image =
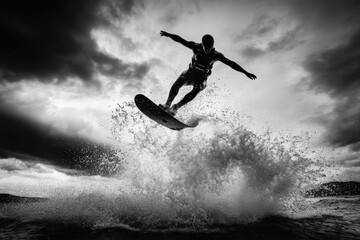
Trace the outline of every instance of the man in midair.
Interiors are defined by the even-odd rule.
[[[163,31],[159,32],[161,36],[168,37],[175,41],[180,43],[193,51],[193,55],[191,63],[189,65],[189,69],[183,72],[171,87],[168,98],[165,104],[158,105],[173,116],[176,114],[178,109],[194,99],[198,93],[205,89],[208,76],[210,76],[213,65],[216,61],[220,61],[229,66],[235,70],[243,73],[252,80],[256,79],[255,75],[244,70],[241,66],[225,57],[222,53],[216,51],[214,47],[214,39],[211,35],[207,34],[202,37],[202,43],[196,43],[191,41],[187,41],[180,37],[180,36]],[[179,90],[183,85],[192,85],[193,89],[188,93],[176,104],[171,105]]]

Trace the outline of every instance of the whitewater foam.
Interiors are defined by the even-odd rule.
[[[7,183],[16,195],[16,188],[21,188],[14,182],[23,184],[22,189],[28,188],[28,193],[42,193],[36,196],[50,197],[48,201],[26,204],[12,208],[8,206],[3,214],[14,217],[39,220],[48,219],[86,223],[96,227],[125,226],[130,229],[202,229],[217,225],[226,225],[254,221],[266,215],[283,214],[294,210],[302,197],[301,193],[303,185],[312,178],[311,161],[303,157],[291,147],[285,147],[271,137],[269,132],[260,135],[248,130],[239,122],[240,116],[228,111],[222,112],[220,118],[210,114],[206,119],[197,116],[192,119],[201,120],[198,127],[177,132],[159,126],[139,113],[132,103],[117,106],[113,114],[113,127],[112,132],[119,145],[104,153],[101,158],[91,159],[91,164],[97,163],[98,173],[106,171],[110,176],[99,176],[71,175],[50,166],[37,163],[48,171],[34,171],[34,165],[29,165],[15,161],[17,168],[2,164],[2,175],[7,174],[0,182],[3,185]],[[50,172],[52,177],[51,181],[44,176]],[[236,122],[224,120],[236,118]]]

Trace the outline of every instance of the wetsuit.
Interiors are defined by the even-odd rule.
[[[213,48],[207,55],[203,49],[202,44],[193,42],[187,42],[187,46],[192,49],[193,53],[192,61],[189,65],[189,69],[184,71],[175,82],[170,90],[169,96],[167,102],[168,106],[173,101],[179,90],[182,86],[186,85],[190,85],[194,86],[193,90],[186,95],[178,104],[179,108],[184,105],[194,99],[198,93],[206,88],[208,75],[210,77],[213,65],[216,61],[225,59],[224,55],[218,52]]]
[[[181,85],[192,85],[195,87],[199,87],[202,91],[206,86],[206,82],[207,78],[211,75],[211,71],[214,63],[224,57],[221,53],[217,52],[214,48],[209,52],[211,53],[206,54],[203,49],[202,44],[193,42],[188,42],[193,52],[192,62],[189,65],[189,69],[185,71],[180,75],[179,79],[183,84]]]
[[[183,72],[172,86],[167,100],[164,105],[160,104],[160,107],[167,111],[169,110],[172,115],[175,115],[178,109],[195,98],[198,93],[203,90],[206,86],[208,76],[210,76],[213,65],[216,61],[220,61],[237,71],[245,74],[249,79],[255,80],[256,76],[253,74],[248,72],[236,63],[228,59],[222,54],[218,52],[213,48],[214,44],[214,39],[211,35],[207,34],[202,37],[202,43],[189,42],[177,35],[168,33],[164,31],[160,31],[160,35],[163,36],[168,37],[190,49],[192,49],[193,53],[192,61],[189,66],[189,69]],[[193,85],[192,91],[185,95],[183,99],[179,103],[171,105],[179,90],[183,85]]]

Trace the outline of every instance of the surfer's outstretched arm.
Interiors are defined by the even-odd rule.
[[[170,33],[164,31],[160,31],[160,35],[163,36],[171,38],[172,40],[180,43],[186,47],[190,48],[191,50],[192,48],[192,47],[194,43],[195,42],[191,42],[187,41],[179,36],[174,34],[170,34]]]
[[[244,73],[246,76],[252,80],[255,80],[257,77],[253,74],[248,72],[235,62],[230,60],[231,59],[226,58],[225,56],[221,54],[219,58],[219,62],[220,61],[229,66],[233,69],[240,72]]]

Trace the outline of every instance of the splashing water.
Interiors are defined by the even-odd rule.
[[[269,133],[258,135],[248,130],[239,123],[235,123],[224,119],[234,119],[238,121],[243,117],[228,111],[221,112],[221,119],[212,113],[206,117],[196,116],[192,119],[201,122],[196,128],[183,130],[179,132],[170,130],[156,124],[140,113],[132,103],[117,106],[113,114],[113,125],[112,132],[119,145],[103,155],[102,159],[97,159],[99,171],[105,170],[110,173],[110,177],[74,175],[66,175],[67,183],[52,191],[51,197],[48,201],[7,208],[6,214],[34,219],[53,219],[89,223],[94,227],[120,226],[135,229],[207,229],[218,226],[255,221],[263,216],[275,214],[287,214],[296,209],[301,199],[301,189],[314,175],[312,163],[292,147],[285,147],[273,139]],[[186,119],[193,117],[188,115]]]
[[[119,167],[112,163],[107,166],[121,171],[113,172],[113,176],[120,180],[126,181],[132,192],[131,203],[136,205],[136,218],[141,219],[139,224],[151,228],[180,226],[205,227],[214,224],[231,224],[255,220],[266,215],[282,213],[293,210],[300,197],[301,189],[313,172],[309,168],[309,160],[301,157],[299,153],[290,147],[291,151],[272,140],[268,133],[258,136],[240,125],[222,119],[240,119],[234,113],[227,111],[221,113],[221,119],[212,114],[206,118],[199,116],[186,116],[202,123],[194,129],[186,129],[180,132],[169,130],[153,122],[140,113],[132,103],[122,105],[119,105],[113,116],[114,123],[113,134],[121,145],[117,152]]]

